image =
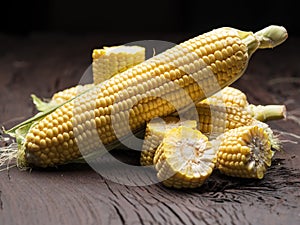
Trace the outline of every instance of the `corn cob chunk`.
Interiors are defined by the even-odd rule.
[[[275,135],[273,131],[267,123],[259,121],[255,119],[251,125],[254,126],[256,126],[263,129],[267,134],[268,135],[271,146],[271,149],[275,151],[281,151],[282,149],[282,144],[279,138]]]
[[[20,156],[18,162],[20,166],[25,165],[45,167],[63,164],[96,151],[100,144],[107,145],[131,133],[131,130],[142,128],[146,122],[156,117],[166,116],[195,102],[202,100],[225,86],[229,85],[241,76],[246,68],[250,57],[257,48],[264,48],[269,46],[269,41],[275,46],[281,43],[288,37],[285,28],[271,26],[258,36],[250,32],[244,32],[231,28],[220,28],[191,39],[111,78],[105,82],[59,107],[54,111],[41,117],[31,126],[20,145]],[[7,133],[14,133],[18,126]],[[270,30],[277,35],[265,36],[270,34]]]
[[[215,165],[216,159],[216,151],[208,140],[208,138],[199,131],[188,127],[181,126],[168,130],[165,135],[155,154],[154,160],[155,168],[157,171],[157,177],[166,187],[183,188],[193,188],[200,187],[211,174]]]
[[[168,117],[163,118],[163,122],[160,118],[152,120],[148,123],[147,124],[145,133],[145,137],[143,142],[140,160],[140,164],[143,166],[148,166],[153,165],[153,160],[155,152],[158,146],[159,146],[163,139],[166,132],[171,129],[179,126],[183,126],[192,128],[196,129],[197,124],[196,121],[188,120],[181,120],[180,121],[178,117],[166,116]]]
[[[262,179],[267,169],[271,164],[272,156],[273,158],[274,153],[271,149],[271,144],[268,135],[263,128],[253,125],[255,126],[245,126],[230,130],[225,133],[221,136],[220,140],[221,140],[218,152],[217,163],[217,167],[220,171],[220,172],[229,176],[239,177],[246,178],[255,178]]]
[[[118,73],[126,70],[131,67],[135,66],[135,65],[145,61],[145,48],[138,46],[115,46],[113,47],[105,47],[102,49],[94,49],[92,56],[93,60],[92,67],[93,72],[94,84],[98,84],[104,81]]]

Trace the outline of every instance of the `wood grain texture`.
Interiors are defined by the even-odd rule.
[[[271,167],[263,180],[247,180],[230,178],[215,172],[200,189],[179,191],[166,188],[159,184],[144,186],[128,186],[119,184],[105,178],[85,164],[69,165],[51,169],[35,169],[31,171],[20,171],[15,168],[0,173],[0,225],[38,224],[177,224],[300,224],[300,152],[299,145],[295,143],[300,141],[299,137],[288,133],[300,135],[299,123],[300,113],[300,38],[289,38],[287,42],[272,50],[261,50],[254,55],[244,76],[232,85],[246,92],[250,102],[257,104],[287,104],[288,120],[268,122],[272,128],[281,133],[279,138],[290,141],[283,143],[283,152],[277,153]],[[130,36],[126,37],[110,36],[101,37],[94,35],[79,36],[46,34],[42,35],[35,34],[24,38],[16,37],[0,36],[0,124],[8,128],[36,113],[30,98],[30,93],[49,98],[54,92],[77,84],[83,73],[91,62],[91,51],[94,47],[144,39],[163,39],[177,42],[186,38],[181,35],[173,35],[162,37],[156,34],[150,37],[140,36]],[[130,179],[155,179],[155,174],[147,171],[142,174],[137,171],[120,169],[115,165],[116,161],[104,156],[99,162],[109,172],[114,171]],[[134,166],[138,164],[138,152],[115,150],[111,154],[116,158]]]

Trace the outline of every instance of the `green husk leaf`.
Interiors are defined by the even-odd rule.
[[[31,94],[31,98],[32,98],[34,104],[39,111],[42,112],[46,111],[58,105],[58,104],[54,103],[56,102],[50,101],[44,101],[36,96],[37,95]]]
[[[34,95],[31,95],[34,101],[34,104],[42,109],[42,111],[38,113],[34,116],[6,131],[6,129],[4,132],[9,135],[16,138],[17,141],[19,145],[23,145],[26,136],[30,129],[33,127],[41,120],[45,117],[53,112],[65,104],[75,99],[94,88],[93,86],[92,88],[90,88],[78,95],[60,104],[48,104],[44,102]]]

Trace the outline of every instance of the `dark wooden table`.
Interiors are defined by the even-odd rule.
[[[286,104],[288,112],[287,120],[273,121],[268,123],[283,141],[283,152],[276,154],[272,165],[263,180],[246,180],[229,178],[215,172],[207,182],[200,189],[184,191],[179,191],[168,189],[159,184],[144,186],[128,186],[117,183],[105,178],[85,164],[70,165],[47,170],[35,169],[31,171],[21,171],[15,168],[0,173],[0,225],[32,224],[147,224],[300,224],[300,150],[298,146],[300,139],[299,119],[300,115],[300,39],[291,37],[283,45],[271,50],[261,50],[254,55],[245,74],[233,86],[238,87],[246,93],[250,102],[257,104]],[[103,36],[90,34],[84,35],[33,34],[25,37],[0,35],[0,125],[9,128],[21,121],[30,117],[36,112],[30,98],[31,93],[44,97],[49,97],[57,91],[77,84],[85,70],[90,65],[92,49],[104,45],[112,45],[144,39],[158,39],[168,41],[179,42],[189,37],[177,34],[163,35],[158,34],[128,35],[111,34]],[[133,165],[137,165],[138,159],[136,152],[124,152],[116,150],[112,154]],[[126,171],[118,171],[126,176]]]

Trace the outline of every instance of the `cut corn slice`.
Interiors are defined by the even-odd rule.
[[[144,61],[145,61],[145,48],[140,46],[128,46],[120,45],[122,46],[105,47],[102,49],[94,49],[92,56],[93,60],[92,67],[93,72],[94,84],[98,84],[103,82],[116,74],[126,70],[129,68],[134,66]]]
[[[232,28],[220,28],[191,39],[121,73],[98,85],[61,106],[39,115],[35,118],[24,122],[9,131],[11,135],[19,136],[17,130],[25,125],[30,125],[28,130],[19,134],[21,156],[18,161],[20,165],[25,165],[45,167],[59,165],[89,154],[98,150],[100,144],[108,145],[117,140],[144,126],[146,122],[156,117],[166,116],[180,109],[191,106],[193,102],[197,102],[215,93],[221,88],[229,85],[237,79],[244,73],[251,55],[259,48],[268,47],[271,43],[273,47],[281,43],[288,37],[285,28],[272,26],[260,33],[245,32]]]
[[[246,178],[255,178],[262,179],[267,169],[271,164],[272,156],[273,158],[274,153],[271,149],[271,144],[268,135],[263,128],[256,126],[244,126],[234,129],[230,130],[223,134],[220,138],[221,142],[219,147],[217,161],[217,167],[220,171],[220,172],[229,176],[239,177]]]
[[[163,140],[156,151],[154,159],[155,168],[157,171],[157,177],[166,187],[181,188],[196,188],[201,186],[211,174],[214,168],[216,160],[216,152],[215,148],[212,148],[211,144],[208,140],[208,138],[199,131],[188,127],[181,126],[174,128],[167,131]]]
[[[179,126],[183,126],[192,128],[196,129],[197,124],[196,121],[186,120],[179,120],[179,118],[177,117],[173,117],[169,116],[162,119],[158,118],[153,120],[148,123],[147,124],[145,133],[145,137],[143,142],[140,160],[140,164],[143,166],[148,166],[153,165],[153,160],[155,152],[158,146],[159,146],[163,139],[166,132],[171,129]]]

